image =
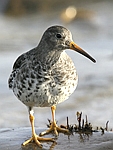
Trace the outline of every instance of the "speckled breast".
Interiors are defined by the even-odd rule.
[[[17,74],[13,82],[13,91],[14,93],[20,101],[22,101],[25,105],[29,106],[38,107],[48,107],[54,105],[55,105],[64,101],[72,94],[76,87],[77,86],[78,78],[76,71],[76,70],[72,61],[68,55],[64,52],[63,52],[60,57],[58,61],[50,68],[47,67],[46,64],[42,66],[41,63],[36,63],[38,64],[33,65],[33,62],[27,62],[29,63],[23,65],[17,72]]]

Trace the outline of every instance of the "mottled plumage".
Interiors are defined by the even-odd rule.
[[[54,142],[55,141],[51,138],[42,138],[37,135],[36,135],[34,127],[34,121],[33,110],[32,112],[33,107],[51,107],[52,115],[52,122],[49,130],[45,131],[41,133],[41,136],[49,133],[53,131],[54,131],[55,135],[58,135],[58,132],[69,133],[68,129],[63,129],[57,126],[55,119],[55,109],[56,109],[55,105],[64,101],[72,94],[76,87],[77,86],[78,78],[74,65],[70,57],[65,53],[65,49],[71,49],[82,54],[94,62],[96,61],[88,54],[72,41],[72,37],[71,32],[67,29],[61,26],[52,26],[45,31],[40,42],[39,42],[38,46],[31,50],[25,53],[18,57],[14,64],[12,73],[11,74],[8,82],[9,84],[9,88],[11,88],[18,99],[26,105],[29,109],[29,116],[31,124],[32,130],[32,137],[28,140],[23,143],[23,146],[32,141],[34,141],[39,147],[43,147],[42,146],[39,141],[50,141]]]
[[[71,35],[69,31],[63,27],[62,30],[59,27],[53,27],[48,30],[44,33],[49,35],[47,39],[43,36],[41,41],[37,47],[33,49],[26,53],[25,53],[18,57],[18,58],[14,64],[12,73],[9,79],[9,86],[13,91],[17,98],[23,102],[25,105],[33,107],[33,106],[40,107],[46,107],[54,105],[64,101],[65,100],[70,96],[75,89],[77,84],[78,79],[74,65],[70,57],[63,51],[65,48],[59,41],[61,40],[61,42],[68,38],[71,40]],[[57,40],[55,41],[60,44],[56,46],[55,42],[53,42],[53,45],[49,47],[49,51],[46,45],[50,43],[48,41],[50,38],[50,41],[54,40],[49,37],[50,36],[52,36]],[[58,38],[56,37],[57,33],[58,33],[62,34],[63,38],[62,40]],[[53,36],[49,33],[53,32]],[[56,33],[56,28],[57,28],[57,32]]]

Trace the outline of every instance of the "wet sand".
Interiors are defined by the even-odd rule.
[[[98,132],[87,135],[89,134],[83,134],[73,133],[73,135],[68,136],[60,133],[56,141],[57,143],[57,144],[49,142],[48,143],[44,142],[42,143],[43,145],[43,150],[53,150],[51,149],[58,150],[73,150],[71,149],[78,150],[90,150],[88,149],[97,150],[113,150],[113,132],[105,132],[103,135],[101,132]],[[41,148],[38,148],[36,144],[32,143],[29,144],[25,146],[20,145],[31,136],[31,128],[29,127],[25,127],[23,128],[6,128],[0,129],[0,149],[3,150],[38,150]],[[37,134],[38,134],[44,130],[46,130],[41,128],[36,128],[36,130]],[[48,135],[45,137],[55,137],[52,135]]]

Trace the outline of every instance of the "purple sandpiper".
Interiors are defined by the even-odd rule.
[[[32,137],[28,140],[23,143],[23,145],[25,145],[30,142],[33,141],[40,147],[42,147],[40,141],[50,141],[54,142],[55,141],[51,138],[46,138],[40,137],[43,135],[47,134],[53,131],[55,135],[58,135],[58,132],[70,132],[66,129],[63,129],[59,127],[56,123],[55,116],[56,105],[64,101],[69,98],[69,97],[74,91],[77,85],[78,80],[78,76],[73,62],[71,58],[67,55],[65,51],[66,49],[70,49],[75,51],[85,56],[91,60],[91,61],[96,62],[93,58],[76,44],[73,41],[71,32],[63,26],[59,26],[55,25],[57,26],[52,26],[47,29],[44,33],[37,47],[34,48],[25,53],[24,53],[18,57],[13,66],[13,69],[8,81],[9,86],[13,91],[16,97],[23,103],[28,107],[30,121],[32,129]],[[51,107],[52,115],[52,122],[50,128],[50,129],[41,133],[40,136],[36,134],[34,124],[33,107]]]

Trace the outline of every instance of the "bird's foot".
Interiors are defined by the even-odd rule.
[[[52,138],[43,138],[35,134],[36,135],[34,135],[29,139],[22,144],[24,146],[31,142],[35,142],[41,149],[42,147],[42,143],[41,145],[40,141],[49,142],[54,142],[56,141]]]
[[[58,133],[70,134],[69,130],[67,129],[62,128],[57,125],[56,122],[51,122],[50,125],[49,129],[40,133],[40,136],[42,136],[53,132],[57,137],[58,135]]]

